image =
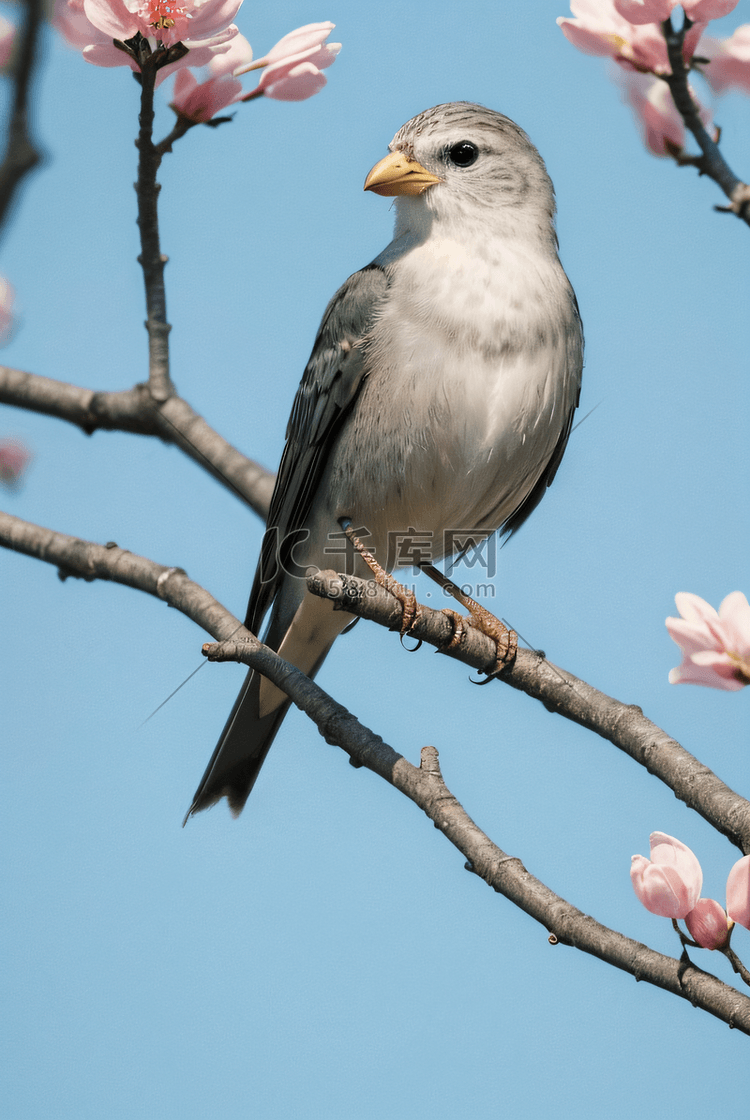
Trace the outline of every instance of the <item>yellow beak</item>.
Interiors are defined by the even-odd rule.
[[[403,153],[395,152],[378,162],[369,173],[365,181],[364,190],[370,190],[382,196],[419,195],[432,185],[441,182],[439,178],[429,172],[417,161],[408,159]]]

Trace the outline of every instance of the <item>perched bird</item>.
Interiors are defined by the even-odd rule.
[[[462,538],[481,539],[499,529],[514,532],[534,509],[555,475],[568,440],[580,386],[583,340],[575,296],[558,258],[553,187],[540,156],[523,131],[509,118],[476,104],[460,102],[436,106],[411,119],[394,137],[388,154],[369,173],[364,188],[396,199],[394,239],[370,265],[352,275],[329,302],[294,402],[245,624],[256,635],[270,608],[265,643],[311,677],[318,671],[334,640],[354,618],[305,590],[308,569],[342,568],[342,526],[349,524],[385,569],[414,564],[413,541],[431,562],[460,551]],[[195,796],[188,816],[226,796],[235,815],[242,809],[290,703],[283,692],[250,670]],[[372,578],[358,554],[354,556],[354,574]]]

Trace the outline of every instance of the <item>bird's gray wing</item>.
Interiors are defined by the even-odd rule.
[[[367,374],[364,344],[388,284],[382,268],[373,264],[351,276],[328,304],[294,402],[286,434],[286,442],[269,511],[266,533],[248,607],[246,626],[256,634],[284,579],[284,542],[290,540],[293,547],[295,533],[304,528],[332,443]],[[185,818],[226,796],[235,815],[242,809],[289,705],[288,700],[266,715],[259,715],[260,675],[249,671]],[[269,638],[275,650],[283,634],[275,634]],[[321,661],[327,650],[321,650]]]
[[[572,428],[574,415],[579,402],[582,375],[584,338],[578,303],[573,290],[569,287],[568,294],[571,302],[570,316],[565,334],[565,376],[561,380],[564,397],[562,407],[564,420],[558,440],[542,474],[531,491],[503,525],[501,532],[509,536],[516,532],[542,500],[546,490],[552,483],[562,460]]]
[[[332,298],[325,312],[307,365],[295,398],[286,434],[286,441],[270,506],[265,535],[250,597],[245,624],[255,635],[279,588],[284,575],[284,563],[304,526],[333,442],[348,411],[355,400],[367,370],[363,345],[388,286],[384,270],[374,263],[353,274]]]

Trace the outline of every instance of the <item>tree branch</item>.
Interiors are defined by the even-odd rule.
[[[708,768],[644,716],[640,708],[621,703],[546,660],[542,652],[519,650],[514,663],[504,669],[497,679],[541,702],[546,708],[593,731],[617,747],[665,783],[688,807],[694,810],[745,853],[750,853],[750,803],[730,788]],[[307,580],[310,592],[333,601],[336,608],[372,620],[390,629],[400,629],[403,605],[390,593],[370,582],[330,572],[321,572]],[[494,667],[496,654],[494,641],[468,625],[457,648],[446,654],[482,672]],[[410,635],[439,649],[449,643],[454,629],[449,616],[420,604]]]
[[[154,400],[146,385],[137,385],[132,389],[120,392],[100,392],[7,367],[0,366],[0,402],[66,420],[90,434],[99,429],[124,431],[158,437],[167,443],[176,445],[264,519],[270,502],[275,476],[257,463],[249,459],[217,433],[184,399],[176,395],[163,402]]]
[[[156,56],[151,55],[141,65],[141,107],[139,117],[139,134],[137,144],[139,155],[136,189],[138,202],[138,224],[141,242],[141,253],[138,260],[142,267],[145,286],[147,313],[146,327],[149,339],[149,390],[155,401],[166,401],[175,391],[169,374],[169,350],[168,339],[171,328],[167,320],[164,270],[167,258],[161,254],[160,246],[157,203],[160,190],[156,177],[162,157],[152,140],[154,116],[153,99],[156,71],[155,64]]]
[[[14,93],[8,128],[7,144],[0,169],[0,227],[8,216],[17,191],[25,175],[34,168],[40,159],[40,154],[31,137],[28,118],[28,103],[36,56],[43,7],[41,0],[25,0],[25,19],[14,67]]]
[[[528,872],[519,860],[504,853],[479,829],[445,785],[439,768],[437,751],[431,746],[422,749],[420,768],[413,766],[299,671],[262,644],[204,589],[190,580],[180,569],[163,566],[113,545],[101,546],[48,530],[0,513],[0,545],[56,565],[65,576],[115,581],[157,596],[192,619],[220,643],[204,645],[204,654],[213,661],[237,660],[258,670],[280,687],[302,711],[312,718],[327,741],[343,748],[357,766],[366,766],[415,802],[469,862],[470,869],[551,932],[551,942],[572,946],[686,1000],[750,1036],[750,999],[684,959],[680,961],[663,955],[595,921],[558,896]]]
[[[726,162],[717,143],[712,139],[700,119],[699,113],[689,88],[689,68],[685,65],[683,49],[686,32],[693,26],[692,22],[685,16],[682,28],[678,32],[669,18],[662,25],[672,74],[660,75],[669,86],[672,98],[686,126],[693,135],[701,150],[702,156],[698,158],[678,157],[678,163],[697,166],[700,173],[711,177],[730,200],[730,206],[715,208],[736,214],[742,220],[750,226],[750,186],[740,180]]]

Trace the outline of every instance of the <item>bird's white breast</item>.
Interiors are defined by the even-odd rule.
[[[494,531],[519,506],[543,472],[566,420],[565,402],[566,322],[572,311],[560,298],[560,263],[548,254],[489,242],[468,248],[456,241],[431,237],[390,261],[383,255],[390,286],[368,342],[368,374],[353,413],[343,431],[330,463],[330,492],[336,499],[335,513],[351,516],[369,528],[375,545],[388,534],[412,527],[439,536],[447,529]],[[357,463],[355,472],[338,466]]]

